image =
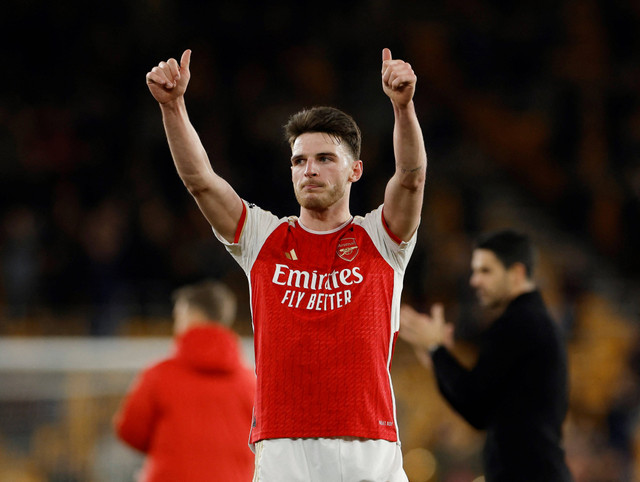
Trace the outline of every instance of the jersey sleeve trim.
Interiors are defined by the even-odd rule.
[[[381,213],[382,223],[384,228],[387,233],[394,242],[399,245],[403,243],[403,240],[401,239],[392,232],[388,226],[385,219],[384,212],[384,206],[382,210],[381,209]]]
[[[243,201],[242,203],[243,207],[242,211],[236,230],[234,237],[233,244],[237,244],[239,242],[245,223],[247,214],[247,210],[246,203]]]

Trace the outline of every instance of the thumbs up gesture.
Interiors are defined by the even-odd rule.
[[[184,95],[190,78],[189,64],[190,65],[191,50],[185,50],[179,64],[176,59],[172,58],[166,61],[162,61],[149,72],[146,74],[146,82],[149,89],[154,98],[161,104],[166,104]]]
[[[393,59],[391,52],[388,48],[384,48],[382,52],[382,82],[383,90],[395,105],[399,107],[404,107],[412,101],[416,86],[417,78],[410,64],[400,59]]]

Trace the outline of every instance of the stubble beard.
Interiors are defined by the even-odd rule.
[[[321,211],[327,209],[344,197],[345,193],[345,185],[333,185],[330,189],[318,194],[306,195],[302,194],[301,190],[295,189],[295,195],[298,202],[304,209],[315,211]]]
[[[482,297],[476,292],[476,297],[479,303],[480,307],[490,313],[498,313],[504,310],[508,304],[508,300],[504,297],[499,295],[495,293],[486,295]]]

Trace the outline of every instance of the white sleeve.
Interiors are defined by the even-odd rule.
[[[403,241],[393,237],[386,226],[383,217],[383,205],[380,206],[363,217],[356,220],[367,232],[370,236],[375,246],[389,264],[399,273],[404,273],[407,265],[415,246],[417,237],[417,228],[409,241]]]
[[[279,218],[270,212],[256,206],[243,200],[245,206],[244,215],[239,222],[238,229],[239,233],[236,237],[237,242],[229,242],[222,237],[215,229],[212,229],[217,239],[221,242],[236,261],[248,275],[253,264],[267,238],[279,224],[287,221],[287,218]]]
[[[383,218],[383,206],[381,205],[364,217],[357,220],[367,232],[375,246],[384,258],[394,270],[395,276],[391,314],[391,326],[393,334],[400,329],[400,320],[399,311],[400,307],[404,273],[416,243],[417,235],[417,229],[409,241],[403,241],[392,235],[388,229]]]

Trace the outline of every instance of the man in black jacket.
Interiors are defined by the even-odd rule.
[[[454,409],[476,428],[487,431],[483,457],[486,482],[564,482],[572,480],[566,464],[562,441],[562,426],[568,407],[567,366],[566,348],[560,329],[550,317],[532,276],[534,260],[532,244],[527,236],[508,230],[488,234],[478,240],[472,254],[470,283],[482,307],[492,311],[497,316],[483,334],[482,343],[475,366],[470,370],[462,366],[452,354],[453,329],[445,322],[443,306],[438,303],[432,307],[430,315],[418,313],[407,305],[402,307],[400,337],[412,344],[420,361],[426,366],[433,366],[440,391]]]

